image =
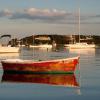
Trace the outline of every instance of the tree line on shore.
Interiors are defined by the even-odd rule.
[[[79,35],[81,36],[77,35],[53,35],[49,34],[49,35],[44,34],[42,35],[33,35],[25,37],[19,40],[20,39],[15,38],[11,39],[8,43],[8,44],[5,44],[7,45],[15,46],[22,45],[26,45],[27,46],[32,45],[47,44],[52,44],[54,42],[57,44],[69,44],[79,42],[79,38],[80,40],[80,42],[85,42],[89,44],[92,44],[93,43],[100,46],[100,36],[98,35]],[[2,35],[0,38],[0,39],[4,37],[8,37],[11,38],[11,35]],[[6,45],[4,44],[0,44],[2,45]]]
[[[53,40],[54,42],[55,40],[56,44],[65,44],[74,43],[79,41],[79,35],[31,35],[33,36],[26,37],[20,40],[21,42],[21,44],[26,44],[27,46],[27,44],[31,45],[35,44],[33,45],[44,44],[52,44]],[[93,43],[99,45],[100,45],[100,36],[92,35],[80,35],[80,42],[87,42],[88,44],[92,44]]]
[[[100,45],[100,36],[98,35],[99,36],[95,35],[79,35],[81,36],[77,35],[33,35],[31,36],[30,36],[23,38],[19,40],[16,38],[15,38],[10,41],[9,42],[10,45],[14,46],[18,46],[19,44],[22,45],[26,45],[27,46],[32,45],[47,44],[52,44],[53,42],[54,40],[56,44],[67,44],[74,43],[79,41],[79,36],[80,38],[80,42],[87,42],[88,44],[92,44],[93,43],[97,45]]]

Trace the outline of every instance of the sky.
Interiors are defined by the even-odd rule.
[[[16,36],[20,36],[18,37],[34,34],[60,34],[65,35],[74,34],[78,34],[79,10],[80,7],[80,34],[99,35],[100,35],[100,27],[99,29],[100,23],[100,0],[0,0],[0,34],[11,34],[16,37]]]

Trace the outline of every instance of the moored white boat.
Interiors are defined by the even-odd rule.
[[[69,44],[65,46],[71,49],[84,49],[91,48],[95,48],[97,46],[95,44],[91,44],[83,43],[77,43],[73,44]]]
[[[48,44],[42,44],[40,45],[30,45],[30,47],[37,48],[52,48],[52,45]]]
[[[15,43],[16,42],[11,39],[11,35],[8,35],[8,34],[7,35],[2,35],[2,36],[0,36],[0,39],[4,38],[4,37],[9,37],[10,39],[8,42],[6,40],[8,40],[5,38],[5,40],[2,41],[2,44],[0,40],[0,53],[18,53],[20,50],[19,51],[20,47],[15,47],[15,45],[14,44],[17,44]],[[14,47],[12,47],[12,44]],[[9,42],[10,42],[10,45]],[[6,42],[7,42],[7,43]]]
[[[0,46],[0,53],[16,53],[20,51],[20,49],[19,51],[20,47],[6,47]]]

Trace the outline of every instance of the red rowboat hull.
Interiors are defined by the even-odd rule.
[[[1,61],[3,68],[4,71],[13,71],[18,72],[16,71],[23,72],[34,72],[39,73],[44,72],[42,73],[48,72],[46,73],[53,72],[68,72],[66,73],[70,72],[74,72],[76,68],[76,64],[77,65],[79,61],[79,57],[72,57],[74,58],[60,59],[56,60],[44,61],[40,61],[36,62],[28,60],[5,60]]]

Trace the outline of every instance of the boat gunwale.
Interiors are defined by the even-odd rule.
[[[38,61],[26,60],[16,59],[12,59],[2,60],[1,63],[14,63],[20,64],[24,64],[28,63],[26,64],[35,63],[44,63],[55,62],[62,61],[75,60],[75,59],[79,60],[80,56],[76,56],[78,57],[74,57],[62,59],[53,60],[43,61]]]

